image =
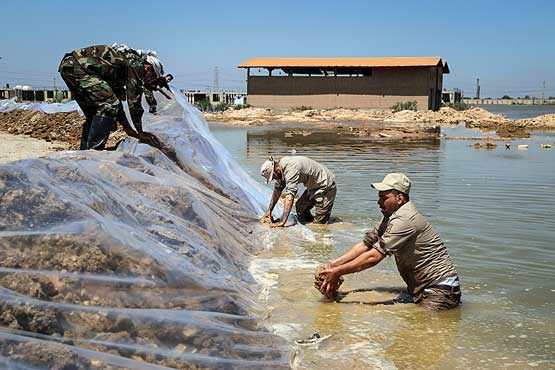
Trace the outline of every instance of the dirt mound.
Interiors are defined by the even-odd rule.
[[[245,266],[246,252],[256,249],[253,229],[242,220],[251,221],[248,211],[239,204],[213,194],[189,177],[161,167],[166,162],[159,152],[152,151],[141,157],[124,153],[110,153],[104,156],[95,151],[58,153],[55,157],[0,166],[0,320],[0,356],[20,365],[13,368],[84,369],[115,369],[117,364],[128,364],[120,367],[135,369],[157,365],[182,369],[229,368],[258,368],[256,364],[274,364],[273,368],[286,368],[287,349],[281,340],[261,328],[253,317],[251,281]],[[8,330],[27,333],[23,335],[5,334]]]
[[[534,118],[530,118],[518,120],[517,119],[516,123],[523,126],[543,128],[555,128],[555,114],[548,114],[542,115]]]
[[[16,135],[25,135],[50,142],[64,142],[69,144],[69,149],[79,149],[83,122],[85,119],[76,112],[47,114],[42,112],[26,110],[15,110],[13,111],[0,113],[0,131]],[[110,147],[126,136],[122,129],[119,126],[117,131],[111,134],[107,146]]]

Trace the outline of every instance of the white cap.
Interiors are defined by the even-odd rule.
[[[151,50],[147,50],[137,49],[135,50],[124,44],[112,43],[112,47],[119,51],[126,52],[132,50],[139,54],[143,59],[145,61],[150,64],[153,68],[157,78],[163,76],[164,72],[163,66],[155,51]]]
[[[392,173],[385,176],[381,183],[372,183],[371,186],[375,189],[379,191],[396,190],[409,195],[411,185],[411,181],[405,174],[401,173]]]
[[[274,167],[275,163],[271,157],[270,159],[265,161],[262,165],[260,171],[261,177],[262,175],[265,179],[267,184],[272,180],[272,176],[274,171]]]
[[[156,77],[161,77],[164,73],[162,64],[158,57],[157,57],[155,53],[151,52],[147,53],[145,58],[146,62],[150,64],[153,68],[156,75]]]

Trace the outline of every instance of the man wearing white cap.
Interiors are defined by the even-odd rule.
[[[364,239],[331,263],[322,272],[325,278],[319,290],[329,298],[335,298],[339,280],[342,275],[358,272],[376,265],[387,256],[395,256],[398,271],[405,282],[414,302],[435,310],[456,308],[460,303],[461,294],[459,278],[445,247],[439,235],[425,217],[419,213],[409,198],[411,183],[409,178],[401,173],[391,173],[384,177],[382,182],[370,184],[378,191],[378,203],[383,215],[381,222],[365,234]]]
[[[261,221],[270,222],[272,227],[281,227],[285,226],[298,190],[299,182],[305,185],[306,189],[296,203],[297,217],[302,224],[311,222],[324,224],[329,221],[336,193],[335,177],[331,171],[319,163],[309,158],[302,156],[286,156],[275,162],[272,157],[261,165],[260,174],[266,179],[266,183],[276,179],[276,183],[269,206]],[[285,195],[284,211],[280,220],[274,223],[271,214],[283,191]],[[315,206],[315,216],[310,212]]]
[[[81,149],[103,150],[111,132],[115,129],[115,123],[119,121],[127,134],[151,145],[159,145],[159,141],[153,134],[143,131],[142,124],[142,117],[144,112],[141,102],[141,98],[145,89],[158,90],[162,87],[168,88],[167,81],[163,75],[163,65],[154,52],[147,52],[133,49],[120,43],[112,45],[97,45],[81,48],[65,54],[60,63],[59,72],[85,116],[81,139]],[[130,115],[134,128],[129,123],[123,109],[122,101],[127,101]]]

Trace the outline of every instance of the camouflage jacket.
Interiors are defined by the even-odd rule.
[[[97,45],[75,50],[72,53],[81,67],[89,74],[97,76],[108,83],[120,101],[127,100],[132,120],[136,124],[141,124],[142,116],[144,111],[141,104],[141,98],[144,90],[143,83],[145,76],[142,57],[132,49],[125,51],[120,51],[109,45]]]

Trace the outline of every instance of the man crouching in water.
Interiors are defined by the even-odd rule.
[[[381,183],[373,183],[372,187],[378,190],[378,201],[383,217],[380,223],[366,233],[363,240],[351,247],[348,251],[325,267],[320,273],[324,278],[320,291],[329,298],[335,298],[341,275],[358,272],[377,265],[387,256],[395,256],[398,271],[405,282],[414,302],[432,310],[442,310],[455,308],[460,304],[461,294],[459,278],[443,242],[438,234],[424,216],[420,214],[409,199],[410,179],[402,173],[387,174]]]

